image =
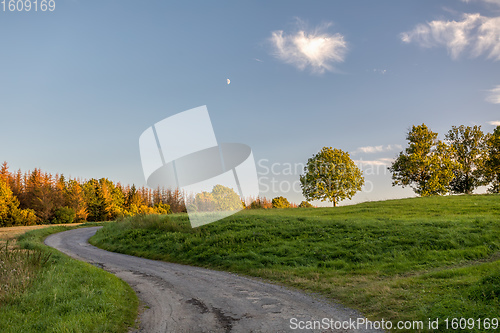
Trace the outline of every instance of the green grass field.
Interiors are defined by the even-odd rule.
[[[329,299],[359,310],[371,320],[419,320],[455,318],[500,318],[500,195],[472,195],[405,199],[376,202],[333,208],[246,210],[220,221],[195,229],[189,227],[187,215],[176,215],[160,217],[148,216],[131,218],[107,225],[90,240],[93,244],[105,249],[144,257],[225,270],[262,278],[311,292],[319,293]],[[484,331],[476,328],[467,331]],[[439,331],[446,330],[442,324]]]
[[[25,250],[3,249],[0,255],[2,268],[8,268],[10,275],[0,275],[2,282],[7,281],[8,286],[15,286],[17,290],[7,290],[0,299],[0,333],[63,332],[83,333],[94,332],[127,332],[129,326],[133,326],[137,314],[138,300],[133,290],[124,282],[115,276],[91,265],[72,259],[61,253],[44,245],[42,240],[49,234],[70,229],[71,228],[59,226],[31,231],[19,237],[17,245],[24,249],[30,249],[29,255]],[[22,290],[18,281],[23,281]],[[17,280],[13,281],[13,275]],[[36,260],[40,256],[41,260]]]

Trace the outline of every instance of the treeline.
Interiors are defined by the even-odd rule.
[[[19,170],[13,173],[9,171],[8,165],[5,161],[0,168],[0,226],[27,225],[51,223],[68,223],[88,221],[106,221],[113,220],[120,216],[127,216],[139,214],[164,214],[187,211],[180,190],[160,189],[153,190],[143,187],[123,186],[119,183],[116,184],[105,178],[82,181],[78,179],[67,179],[62,175],[54,175],[43,172],[39,169],[23,173]]]
[[[19,170],[15,172],[10,172],[6,161],[0,168],[0,227],[22,225],[72,223],[90,221],[110,221],[122,216],[130,216],[140,214],[165,214],[187,212],[183,194],[180,190],[158,188],[154,190],[144,187],[124,186],[119,183],[114,183],[106,178],[94,179],[83,181],[79,179],[67,179],[62,175],[53,175],[37,169],[23,173]],[[253,198],[247,198],[248,205],[243,202],[245,208],[253,209],[313,207],[305,201],[298,206],[289,202],[285,197],[277,197],[271,200],[264,197]],[[187,204],[191,205],[195,202],[195,198],[187,195]]]
[[[500,126],[496,127],[492,133],[484,133],[479,126],[453,126],[445,136],[444,140],[438,140],[438,133],[432,131],[424,124],[418,126],[412,126],[407,135],[408,145],[406,149],[400,153],[389,169],[392,173],[393,185],[409,186],[418,194],[422,196],[453,194],[470,194],[480,186],[488,186],[488,193],[500,193]]]

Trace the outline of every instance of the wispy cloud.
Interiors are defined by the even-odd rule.
[[[358,160],[354,160],[355,163],[364,167],[371,166],[387,166],[391,165],[394,160],[393,158],[379,158],[381,159],[371,160],[361,160],[363,159]]]
[[[373,69],[373,72],[382,74],[386,74],[387,72],[387,70],[385,69]]]
[[[398,144],[394,144],[396,145],[389,145],[383,146],[385,145],[374,146],[370,146],[360,147],[355,150],[353,154],[360,153],[377,153],[390,151],[397,150],[401,150],[402,146]]]
[[[497,5],[499,5],[500,7],[500,0],[461,0],[461,1],[466,3],[475,2],[483,2],[492,4]]]
[[[496,60],[500,60],[500,17],[486,17],[479,14],[463,14],[461,21],[451,21],[437,20],[417,25],[413,30],[400,34],[401,40],[406,43],[414,42],[423,47],[428,48],[442,46],[446,47],[452,59],[457,59],[462,53],[467,53],[472,57],[477,57],[483,55],[490,59]]]
[[[500,121],[489,121],[488,124],[495,126],[500,126]]]
[[[300,28],[295,33],[287,34],[282,30],[272,32],[270,39],[273,45],[275,57],[302,70],[309,68],[314,72],[321,73],[334,70],[333,64],[344,61],[348,48],[344,36],[338,33],[332,34],[326,32],[327,28],[332,24],[326,24],[310,31],[306,28]],[[304,25],[301,21],[297,21],[300,26]]]
[[[496,87],[488,91],[489,93],[489,94],[486,99],[486,101],[487,101],[494,104],[500,104],[500,85],[497,85]]]

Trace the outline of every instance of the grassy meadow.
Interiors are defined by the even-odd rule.
[[[43,239],[50,234],[71,229],[67,227],[59,226],[31,231],[18,237],[16,245],[6,241],[0,242],[0,332],[4,333],[54,332],[72,332],[76,333],[99,332],[127,332],[129,326],[133,326],[137,314],[138,300],[132,289],[124,282],[113,275],[86,263],[75,260],[43,244]]]
[[[416,198],[363,203],[351,206],[332,208],[245,210],[223,220],[194,229],[190,228],[187,215],[179,214],[164,216],[139,216],[107,224],[91,239],[91,243],[105,249],[139,256],[235,272],[265,279],[310,292],[318,293],[329,299],[359,310],[371,320],[416,320],[464,318],[500,318],[500,195],[458,196]]]

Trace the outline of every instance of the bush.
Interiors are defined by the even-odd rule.
[[[154,212],[157,214],[171,214],[172,212],[170,206],[171,205],[166,204],[159,202],[161,203],[156,203],[153,208],[154,208]]]
[[[17,210],[15,218],[16,218],[16,225],[24,225],[28,226],[37,224],[38,218],[36,215],[35,211],[32,209],[25,209],[21,210]]]
[[[76,215],[74,209],[67,207],[62,207],[55,210],[54,214],[54,218],[52,221],[53,224],[61,224],[72,223],[75,221]]]
[[[272,207],[275,208],[290,208],[290,204],[287,199],[282,196],[280,196],[272,199]]]
[[[302,201],[299,205],[298,208],[310,208],[314,207],[313,205],[306,201]]]

